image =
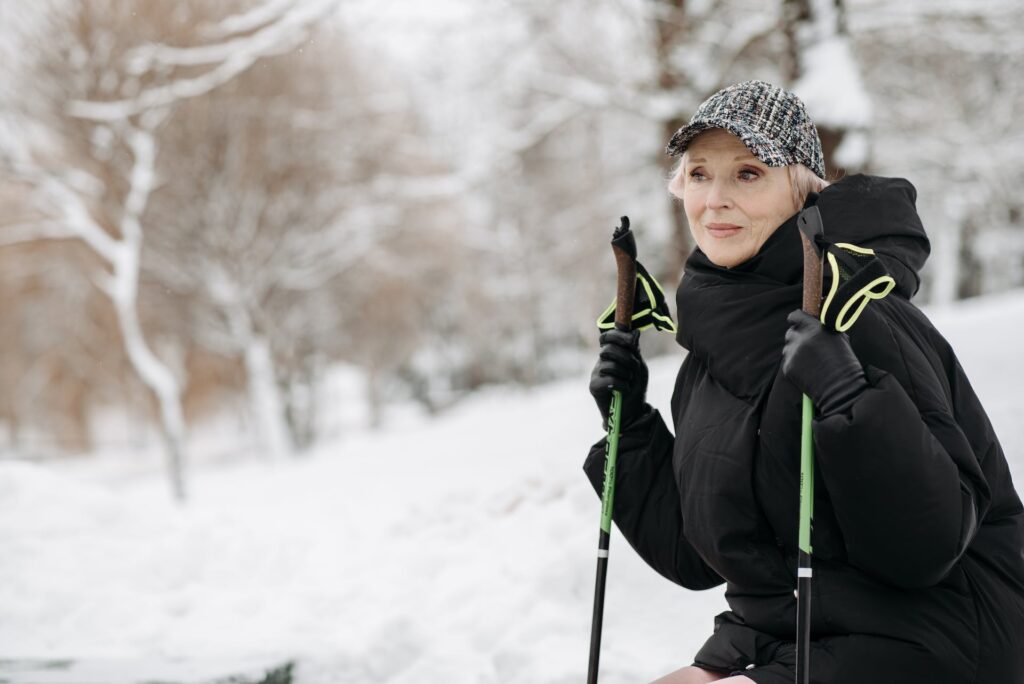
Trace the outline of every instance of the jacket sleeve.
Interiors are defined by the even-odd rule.
[[[725,581],[707,565],[684,536],[680,504],[672,466],[672,454],[674,439],[655,409],[620,435],[612,518],[620,532],[644,561],[664,577],[689,589],[709,589]],[[602,439],[592,447],[584,464],[584,470],[598,495],[602,494],[606,441]]]
[[[815,418],[813,430],[816,460],[843,533],[849,562],[881,580],[902,587],[925,587],[938,583],[949,573],[972,540],[989,500],[989,490],[970,442],[954,418],[940,378],[921,350],[902,349],[911,343],[894,333],[891,340],[905,354],[915,350],[919,355],[900,369],[903,383],[891,373],[866,365],[868,388],[844,411]],[[915,402],[904,382],[915,395]]]

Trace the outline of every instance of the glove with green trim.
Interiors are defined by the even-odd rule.
[[[601,345],[599,359],[592,372],[590,383],[590,391],[596,402],[603,419],[603,427],[607,429],[613,389],[622,392],[622,406],[619,424],[621,432],[653,410],[645,401],[648,379],[648,369],[640,353],[639,344],[640,330],[634,330],[627,332],[614,329],[601,333],[599,340]]]
[[[785,342],[782,352],[782,370],[786,378],[811,399],[822,415],[829,415],[847,410],[868,385],[862,365],[854,353],[846,334],[833,331],[823,326],[819,319],[800,310],[795,310],[786,318],[790,325],[785,335]]]

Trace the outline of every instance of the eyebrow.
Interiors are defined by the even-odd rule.
[[[741,155],[733,159],[733,161],[738,161],[747,160],[752,158],[756,160],[758,159],[752,154],[747,154]],[[707,160],[704,158],[698,158],[694,159],[688,160],[688,163],[706,163]]]

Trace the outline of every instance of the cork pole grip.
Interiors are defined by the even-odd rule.
[[[803,289],[803,300],[802,307],[803,311],[816,317],[820,316],[822,303],[821,299],[822,283],[822,257],[807,235],[800,232],[803,249],[804,270]]]
[[[616,328],[623,331],[628,331],[632,329],[632,320],[636,281],[636,248],[634,236],[631,231],[628,217],[622,216],[620,225],[613,235],[612,246],[617,266],[617,288],[615,318]]]
[[[621,330],[626,331],[631,330],[632,326],[633,305],[635,293],[636,275],[635,262],[621,249],[613,247],[617,264],[618,275],[617,296],[615,319],[616,327]]]

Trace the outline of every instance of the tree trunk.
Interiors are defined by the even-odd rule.
[[[693,248],[693,241],[685,215],[681,204],[669,197],[666,201],[666,209],[669,213],[672,232],[670,252],[657,276],[666,287],[672,288],[681,278],[685,262]],[[671,55],[677,47],[685,27],[680,22],[656,20],[656,38],[655,51],[657,67],[657,86],[665,91],[676,91],[681,85],[677,71],[671,63]],[[680,117],[676,117],[664,122],[662,129],[662,140],[666,144],[678,128],[687,122]],[[658,0],[663,4],[668,6],[672,14],[678,17],[683,17],[686,4],[686,0]],[[670,169],[675,160],[666,158],[665,163],[666,172]]]
[[[185,422],[183,413],[181,386],[174,374],[151,350],[144,337],[138,316],[137,301],[143,234],[141,220],[155,177],[155,142],[150,131],[132,130],[127,138],[135,158],[130,177],[130,189],[125,201],[121,224],[122,240],[106,254],[113,272],[104,289],[114,304],[126,351],[132,365],[144,383],[153,391],[158,403],[169,476],[173,495],[177,501],[182,502],[186,499],[184,461]]]
[[[185,424],[182,407],[180,386],[170,369],[153,354],[143,338],[136,311],[134,290],[129,295],[114,300],[122,335],[130,362],[140,378],[154,394],[157,400],[170,481],[173,495],[181,503],[187,498],[184,474],[184,452]]]
[[[669,210],[672,229],[672,240],[669,253],[662,267],[661,271],[657,276],[662,284],[671,291],[680,280],[683,274],[685,262],[695,247],[681,200],[676,200],[669,196],[667,203],[667,210]],[[683,122],[672,121],[665,124],[663,139],[667,142]],[[669,160],[669,169],[674,161]]]
[[[251,334],[245,342],[244,357],[250,399],[254,415],[258,423],[264,449],[270,457],[277,461],[293,453],[285,414],[285,403],[278,385],[272,356],[268,342],[259,335]]]

